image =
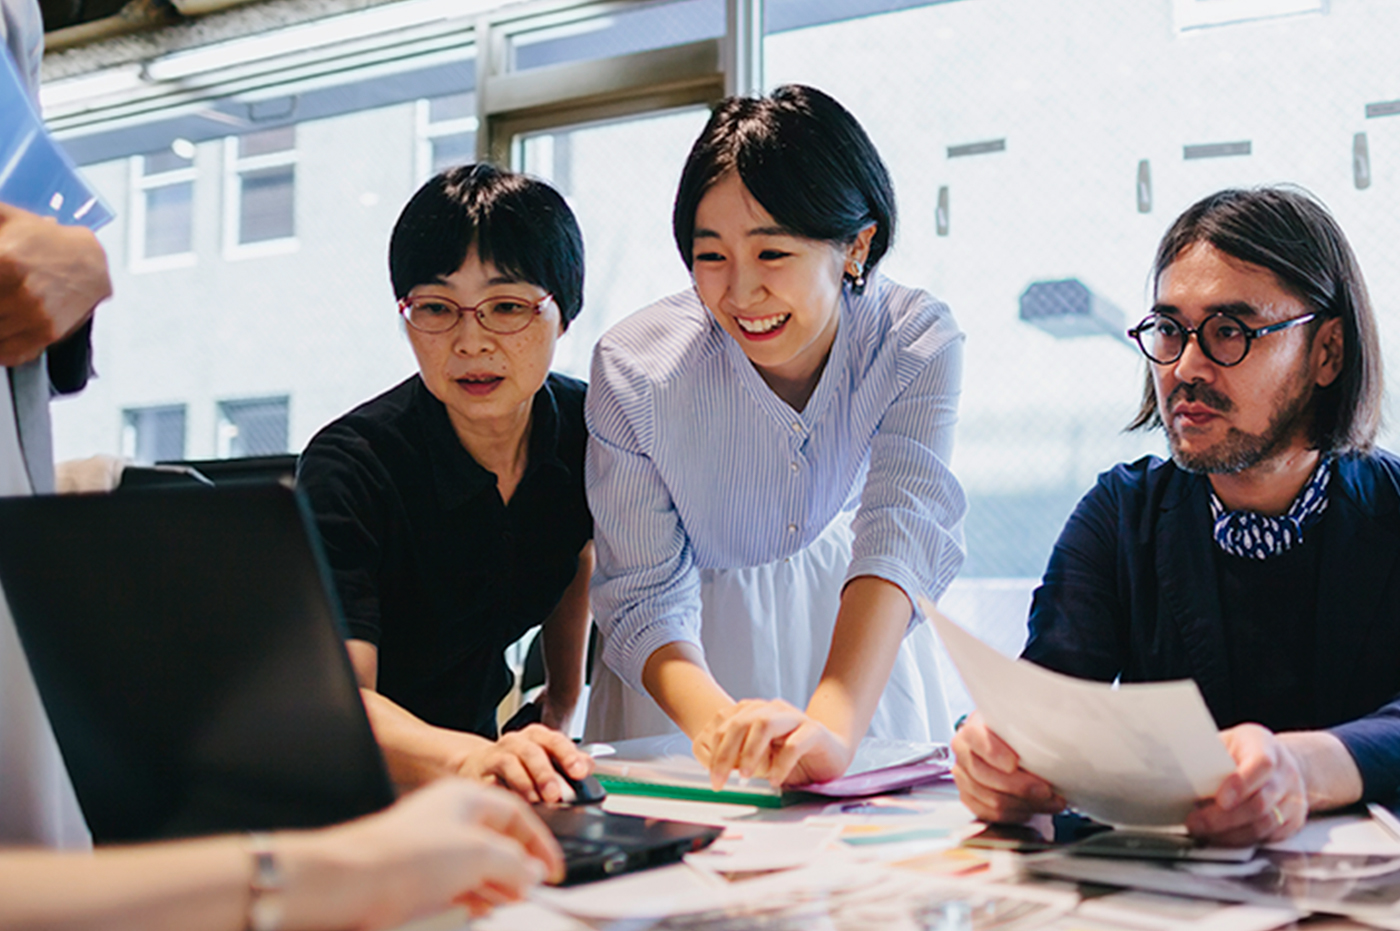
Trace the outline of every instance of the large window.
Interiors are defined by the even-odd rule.
[[[191,46],[189,32],[82,56],[59,52],[46,61],[50,123],[108,199],[147,216],[103,231],[110,255],[187,256],[186,266],[115,275],[116,296],[98,317],[98,379],[85,395],[56,407],[56,447],[63,458],[121,449],[120,414],[159,396],[188,400],[190,458],[240,449],[227,431],[245,428],[221,401],[290,397],[281,448],[297,451],[320,425],[415,371],[393,307],[383,256],[397,210],[431,171],[485,154],[555,181],[581,216],[589,259],[585,308],[558,349],[557,367],[585,375],[593,342],[609,324],[690,281],[670,239],[670,206],[680,166],[710,104],[726,93],[800,80],[830,91],[864,123],[893,171],[901,224],[885,273],[948,301],[969,338],[954,467],[969,493],[967,566],[950,601],[962,615],[1023,616],[1025,599],[1070,508],[1105,467],[1163,447],[1157,434],[1122,434],[1140,398],[1143,364],[1122,334],[1145,310],[1152,249],[1170,220],[1195,198],[1225,186],[1291,181],[1311,189],[1337,213],[1365,268],[1387,346],[1400,334],[1400,266],[1391,259],[1400,231],[1400,77],[1389,38],[1400,33],[1400,5],[1387,0],[567,0],[530,2],[271,0],[208,22],[207,44]],[[275,11],[288,25],[267,32]]]

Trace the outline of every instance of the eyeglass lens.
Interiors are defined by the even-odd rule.
[[[484,329],[501,334],[509,334],[524,328],[534,316],[537,305],[513,298],[503,297],[485,301],[473,308],[463,307],[441,298],[424,298],[411,300],[404,306],[404,314],[409,323],[416,328],[428,333],[442,333],[452,329],[464,313],[474,313]]]
[[[1232,365],[1241,361],[1250,347],[1247,330],[1241,321],[1227,314],[1214,314],[1206,319],[1195,332],[1205,354],[1214,361],[1223,365]],[[1137,339],[1145,354],[1158,364],[1168,364],[1177,360],[1184,352],[1188,331],[1180,322],[1162,315],[1153,315],[1139,330]]]

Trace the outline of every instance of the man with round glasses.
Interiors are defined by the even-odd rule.
[[[1130,333],[1148,359],[1144,398],[1132,428],[1164,428],[1172,460],[1150,457],[1106,471],[1067,521],[1033,602],[1024,657],[1056,671],[1094,680],[1133,682],[1194,678],[1238,767],[1210,799],[1203,799],[1186,823],[1192,835],[1233,846],[1285,838],[1298,830],[1310,812],[1396,795],[1400,779],[1400,459],[1373,448],[1381,417],[1382,371],[1378,337],[1367,291],[1350,246],[1326,208],[1297,189],[1226,190],[1199,201],[1178,218],[1159,246],[1154,267],[1154,308]],[[985,820],[1018,821],[1065,806],[1052,785],[1020,768],[1016,754],[973,714],[955,737],[956,777],[963,800]]]

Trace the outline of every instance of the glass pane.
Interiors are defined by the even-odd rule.
[[[726,21],[724,0],[678,0],[674,2],[650,4],[637,9],[517,34],[511,37],[512,67],[516,70],[524,70],[568,62],[591,60],[668,47],[724,35]]]
[[[474,92],[447,95],[429,100],[429,122],[441,122],[457,119],[476,118],[476,101]]]
[[[166,406],[129,410],[123,412],[124,430],[124,455],[140,463],[148,464],[156,462],[184,459],[185,441],[185,407],[181,405]]]
[[[145,193],[145,229],[144,254],[146,258],[192,252],[192,213],[193,183],[186,182],[149,189]]]
[[[763,25],[766,33],[770,34],[822,24],[937,3],[954,2],[954,0],[765,0]]]
[[[143,175],[150,176],[191,167],[193,163],[192,157],[183,156],[169,148],[146,154],[143,158]]]
[[[294,169],[290,165],[266,170],[242,173],[241,178],[241,205],[239,242],[244,244],[294,236]]]
[[[431,171],[435,174],[455,165],[467,164],[475,161],[476,133],[462,133],[431,138],[432,150]]]
[[[239,157],[248,157],[291,150],[296,147],[296,125],[285,126],[246,134],[239,137]]]
[[[554,183],[567,197],[583,229],[587,262],[584,306],[557,348],[554,369],[586,379],[594,342],[611,324],[664,296],[689,287],[690,277],[676,250],[670,227],[670,208],[685,158],[709,115],[705,108],[690,108],[654,116],[522,137],[523,170]]]
[[[227,458],[281,454],[288,451],[288,398],[273,398],[266,399],[227,402],[221,403],[220,444],[220,456]]]

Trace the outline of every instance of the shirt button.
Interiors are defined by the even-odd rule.
[[[798,433],[802,432],[802,424],[799,422],[794,422],[791,424],[791,428],[794,433]]]
[[[788,534],[794,534],[798,531],[798,526],[794,523],[788,525],[787,530]]]
[[[794,461],[790,463],[791,472],[795,473],[798,472],[800,468],[798,462]]]

